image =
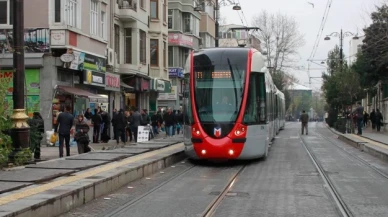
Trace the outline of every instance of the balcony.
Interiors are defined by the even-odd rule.
[[[133,21],[138,20],[137,4],[136,0],[117,0],[115,10],[115,16],[121,19],[128,21]]]
[[[201,14],[200,27],[200,32],[207,32],[214,37],[215,37],[215,21],[211,18],[209,17],[207,13],[203,13]]]

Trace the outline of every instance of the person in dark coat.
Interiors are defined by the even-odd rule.
[[[126,140],[126,132],[125,132],[127,124],[126,119],[124,115],[124,110],[122,109],[121,108],[119,112],[114,118],[114,119],[116,134],[115,132],[117,144],[118,146],[119,142],[120,138],[121,138],[121,140],[124,144],[125,146]]]
[[[376,109],[375,121],[378,133],[380,130],[383,122],[383,118],[382,113],[378,110],[380,109]]]
[[[66,144],[66,156],[70,156],[70,131],[73,125],[74,120],[74,116],[70,113],[71,107],[66,105],[65,112],[60,113],[57,120],[57,124],[55,128],[55,133],[59,133],[59,157],[62,158],[63,156],[63,151],[64,141]]]
[[[29,118],[28,123],[30,126],[30,133],[35,135],[30,135],[30,138],[34,138],[35,139],[30,139],[31,143],[30,146],[31,150],[34,154],[34,159],[38,160],[39,158],[40,160],[41,149],[40,151],[41,142],[43,138],[44,130],[44,121],[42,117],[39,112],[34,112],[33,115],[32,119],[30,119]]]
[[[88,109],[87,107],[87,109],[84,114],[84,118],[88,120],[90,120],[92,118],[92,114],[89,107]]]
[[[100,130],[102,122],[102,118],[97,109],[94,110],[94,115],[92,116],[93,132],[93,143],[97,143],[99,142]]]
[[[89,127],[89,126],[85,120],[83,115],[79,115],[76,121],[75,122],[75,129],[76,133],[74,138],[77,143],[78,153],[81,154],[86,153],[90,151],[89,144],[89,138],[88,133],[90,128]]]
[[[173,132],[173,127],[175,123],[175,116],[172,112],[171,108],[169,108],[167,112],[164,114],[163,119],[165,124],[165,128],[167,136],[168,137],[172,137],[173,133],[172,130]]]
[[[372,129],[375,129],[376,127],[376,113],[374,108],[370,114],[370,117],[369,117],[371,121],[372,125]]]
[[[137,108],[135,108],[131,116],[130,121],[131,128],[134,135],[135,142],[137,142],[138,132],[138,127],[141,125],[142,121],[142,117]]]

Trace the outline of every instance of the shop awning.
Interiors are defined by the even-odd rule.
[[[120,84],[121,87],[125,89],[133,90],[135,88],[133,87],[128,85],[121,81]]]
[[[58,86],[57,89],[64,92],[80,97],[89,98],[104,98],[100,96],[89,92],[78,88],[66,86]]]

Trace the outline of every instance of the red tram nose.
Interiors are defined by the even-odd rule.
[[[196,154],[199,158],[214,159],[237,159],[240,155],[243,149],[244,145],[244,143],[234,143],[232,139],[228,137],[217,139],[209,137],[205,137],[207,138],[195,139],[196,140],[193,144]]]

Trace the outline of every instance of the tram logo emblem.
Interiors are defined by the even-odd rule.
[[[221,135],[221,128],[217,127],[215,127],[214,130],[214,136],[216,137],[220,137]]]

